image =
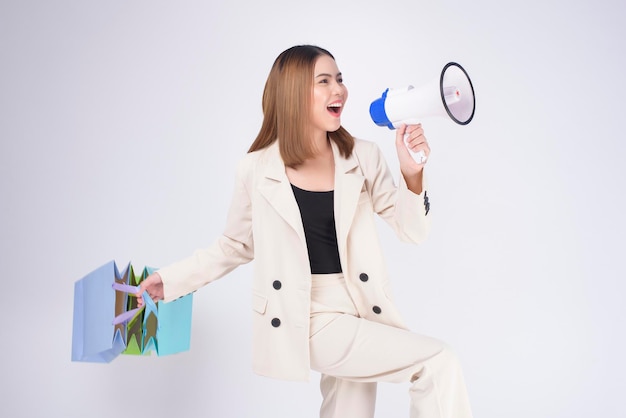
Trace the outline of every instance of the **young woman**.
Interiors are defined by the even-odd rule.
[[[427,236],[429,204],[423,178],[424,163],[417,163],[409,152],[423,151],[427,157],[430,150],[420,125],[400,127],[396,133],[396,145],[401,173],[397,187],[378,148],[374,143],[355,139],[341,126],[341,116],[348,94],[333,55],[317,46],[303,45],[289,48],[278,56],[269,74],[263,96],[264,119],[258,136],[238,166],[233,197],[224,231],[214,244],[188,258],[161,269],[144,280],[137,297],[146,289],[153,299],[170,301],[187,294],[225,275],[240,265],[255,260],[253,287],[253,368],[257,374],[289,380],[308,380],[311,368],[321,373],[322,418],[369,418],[374,416],[377,382],[410,382],[410,416],[425,418],[467,418],[471,414],[461,370],[455,355],[440,341],[413,333],[406,329],[390,297],[388,278],[377,235],[374,215],[382,216],[402,240],[417,243]]]

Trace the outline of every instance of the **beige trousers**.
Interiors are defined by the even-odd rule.
[[[410,383],[410,418],[472,418],[471,412],[461,368],[455,355],[445,344],[435,339],[360,318],[341,274],[312,275],[312,295],[310,347],[312,368],[322,374],[320,385],[323,398],[320,414],[320,418],[374,418],[377,382]]]

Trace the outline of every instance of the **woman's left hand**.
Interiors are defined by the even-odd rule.
[[[427,141],[421,124],[416,125],[403,125],[396,129],[396,149],[398,152],[398,159],[400,162],[400,170],[408,187],[413,193],[422,194],[422,185],[424,165],[428,160],[430,153],[430,148]],[[419,155],[413,155],[413,154],[421,153],[423,157],[420,162]]]
[[[396,129],[396,145],[401,171],[405,178],[407,179],[421,173],[430,153],[430,148],[427,141],[421,124],[415,125],[403,125]],[[425,157],[422,162],[417,161],[411,153],[418,153],[421,151]]]

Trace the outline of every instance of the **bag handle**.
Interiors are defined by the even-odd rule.
[[[142,308],[137,308],[127,311],[117,316],[113,320],[113,325],[117,325],[121,323],[125,323],[134,317]],[[139,286],[133,286],[116,282],[112,284],[112,289],[128,293],[134,295],[139,291]],[[158,318],[157,306],[149,295],[148,292],[144,290],[142,297],[144,301],[147,312],[153,312],[156,317]]]

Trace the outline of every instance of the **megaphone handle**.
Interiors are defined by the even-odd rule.
[[[418,164],[424,164],[428,158],[423,150],[417,151],[419,152],[414,152],[408,148],[408,145],[407,148],[414,159]],[[406,139],[408,135],[408,134],[405,133],[404,141],[406,147]],[[405,124],[404,122],[401,124]],[[418,123],[420,122],[415,122]]]
[[[419,151],[416,155],[416,160],[421,164],[423,164],[427,161],[427,157],[424,151]],[[420,159],[417,159],[418,158]]]
[[[420,151],[414,154],[413,157],[419,164],[423,164],[427,161],[427,157],[424,151],[422,150],[420,150]]]

